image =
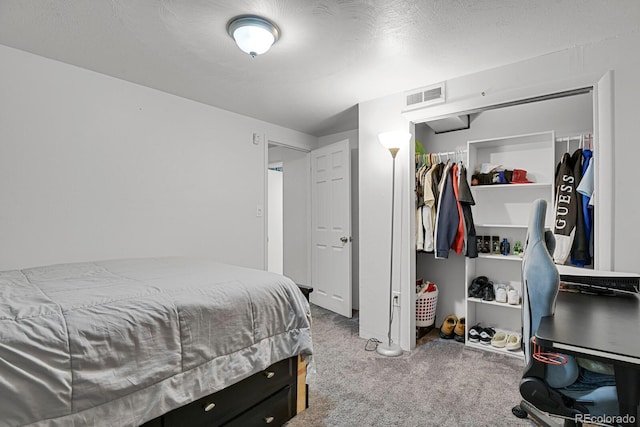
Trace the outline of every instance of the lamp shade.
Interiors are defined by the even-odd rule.
[[[248,15],[244,15],[231,19],[226,27],[229,34],[235,41],[239,48],[253,57],[265,53],[278,40],[280,32],[278,28],[271,22],[261,17]]]
[[[390,150],[393,149],[399,149],[409,141],[411,137],[411,133],[400,131],[389,131],[378,134],[378,138],[381,144],[386,148]]]

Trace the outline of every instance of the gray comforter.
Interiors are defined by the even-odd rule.
[[[0,425],[76,426],[87,425],[135,426],[191,401],[219,390],[265,368],[275,362],[297,354],[312,354],[309,305],[293,281],[280,275],[222,264],[203,259],[157,258],[69,264],[0,272]]]

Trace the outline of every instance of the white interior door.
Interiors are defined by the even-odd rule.
[[[312,207],[312,285],[311,302],[325,308],[347,317],[352,317],[351,262],[351,194],[350,154],[349,141],[345,140],[315,150],[311,152],[312,174],[311,189]]]

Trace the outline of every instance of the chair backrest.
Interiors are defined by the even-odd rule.
[[[553,234],[545,232],[545,220],[547,208],[547,202],[543,199],[537,199],[532,204],[524,247],[522,266],[523,294],[523,338],[526,360],[531,359],[531,345],[530,340],[535,334],[539,325],[541,318],[545,316],[554,315],[556,299],[559,288],[559,275],[551,254],[553,253],[555,242]]]
[[[545,220],[547,208],[547,202],[543,199],[537,199],[532,203],[524,249],[522,265],[523,304],[522,308],[523,328],[523,340],[526,364],[530,363],[532,352],[531,337],[535,336],[542,317],[553,315],[555,310],[556,300],[559,289],[560,280],[558,271],[552,257],[555,246],[555,240],[553,234],[550,230],[545,230]],[[578,375],[578,367],[574,358],[568,356],[568,364],[559,366],[553,365],[547,366],[545,381],[552,387],[559,388],[573,383]]]

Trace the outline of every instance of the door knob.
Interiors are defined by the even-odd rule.
[[[351,240],[349,237],[346,237],[344,236],[340,238],[340,241],[344,244],[345,244]]]

